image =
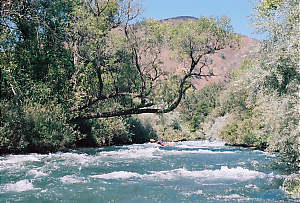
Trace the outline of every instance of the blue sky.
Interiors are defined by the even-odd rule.
[[[231,18],[231,24],[234,28],[236,33],[244,35],[261,40],[263,37],[262,35],[252,34],[254,32],[254,28],[251,26],[251,22],[248,17],[254,12],[248,0],[142,0],[143,4],[143,10],[142,17],[151,17],[157,20],[180,16],[191,16],[195,17],[206,16],[220,16],[225,15]]]

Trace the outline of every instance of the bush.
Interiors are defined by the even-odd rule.
[[[300,197],[300,176],[298,175],[292,175],[291,177],[287,178],[284,182],[283,186],[288,193],[289,191],[289,193],[294,195],[298,197]]]
[[[91,131],[87,133],[87,138],[92,139],[95,143],[96,146],[103,146],[103,145],[107,146],[132,143],[131,135],[129,129],[128,130],[128,125],[125,118],[120,117],[113,117],[115,118],[100,119],[96,119],[90,120],[85,122],[85,126],[88,122],[91,127]]]
[[[150,139],[157,139],[158,136],[157,135],[151,124],[151,121],[149,120],[144,120],[143,122],[140,120],[136,118],[130,117],[128,120],[130,131],[130,132],[132,136],[132,142],[135,143],[142,143],[149,142]]]
[[[97,119],[85,121],[79,124],[79,129],[84,136],[76,141],[76,145],[80,147],[86,147],[107,146],[125,144],[138,143],[142,143],[149,142],[150,138],[155,138],[156,140],[157,136],[150,123],[150,121],[142,121],[134,117],[131,116],[127,117],[118,117],[103,119]]]
[[[169,113],[160,115],[151,114],[139,115],[138,117],[139,119],[143,124],[148,123],[149,127],[150,125],[153,132],[152,135],[155,135],[152,137],[150,138],[156,139],[159,137],[163,137],[167,141],[174,141],[189,140],[202,139],[203,135],[198,132],[190,132],[190,131],[187,125],[183,124],[180,119],[181,115],[177,112],[171,112],[173,113]]]
[[[252,117],[248,117],[241,120],[233,120],[235,121],[230,120],[220,131],[219,134],[219,138],[236,145],[241,145],[255,147],[263,150],[266,149],[267,145],[267,138],[257,133],[259,127],[258,126],[251,118]]]
[[[37,103],[27,102],[20,106],[15,105],[11,102],[1,100],[1,119],[0,134],[1,132],[0,145],[1,153],[23,153],[32,152],[47,153],[71,147],[74,143],[77,135],[78,137],[78,132],[73,130],[73,127],[66,122],[67,118],[63,110],[59,104],[52,103],[44,105]]]

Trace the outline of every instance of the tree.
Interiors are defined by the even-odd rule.
[[[267,83],[270,87],[277,90],[279,94],[284,93],[287,91],[292,91],[296,92],[298,88],[297,85],[291,85],[295,87],[290,87],[291,83],[300,84],[299,65],[299,0],[265,0],[260,2],[256,8],[257,12],[253,17],[254,24],[257,28],[257,32],[261,33],[264,32],[267,34],[267,40],[263,41],[263,46],[260,53],[263,58],[262,68],[268,72]]]
[[[207,77],[212,76],[212,72],[201,72],[209,63],[207,55],[234,43],[236,39],[229,24],[229,20],[225,18],[201,18],[196,22],[183,23],[177,26],[166,24],[149,19],[139,22],[134,21],[142,8],[132,0],[26,0],[12,1],[8,0],[0,2],[0,36],[1,98],[0,149],[7,152],[14,152],[31,151],[35,149],[56,151],[60,147],[69,146],[93,134],[102,133],[97,139],[101,142],[110,131],[101,130],[102,126],[108,128],[115,123],[120,123],[114,131],[121,141],[126,136],[122,136],[128,131],[125,118],[119,122],[112,121],[108,123],[87,119],[119,116],[146,113],[164,113],[174,110],[178,105],[184,93],[190,86],[189,80],[193,77]],[[162,53],[167,50],[172,50],[174,60],[180,61],[181,67],[164,67]],[[64,132],[61,137],[59,132]]]
[[[202,17],[196,22],[191,21],[186,23],[182,23],[176,26],[155,21],[150,19],[136,24],[128,24],[132,17],[128,16],[123,26],[116,29],[112,29],[105,38],[105,45],[101,57],[95,61],[95,64],[101,64],[100,72],[96,71],[90,81],[96,81],[92,84],[93,90],[93,95],[86,94],[88,99],[84,99],[83,104],[71,107],[69,112],[80,112],[70,121],[72,122],[95,118],[112,117],[132,114],[151,113],[166,113],[175,109],[180,102],[184,93],[190,86],[189,80],[193,77],[208,77],[213,76],[212,72],[203,73],[201,70],[209,65],[208,55],[237,42],[237,37],[233,32],[228,19],[224,17],[220,19]],[[171,49],[179,62],[181,66],[171,68],[173,74],[170,74],[164,69],[161,54],[165,49]],[[111,101],[111,107],[103,109],[103,101],[107,104]],[[114,106],[118,103],[118,107]]]
[[[1,1],[1,11],[0,30],[4,37],[1,41],[1,70],[3,78],[3,87],[0,92],[8,92],[4,95],[11,95],[10,87],[14,87],[16,93],[22,101],[28,100],[41,102],[45,102],[51,100],[55,97],[62,102],[65,99],[62,93],[68,85],[66,78],[70,77],[71,73],[74,69],[71,62],[70,52],[66,45],[66,40],[67,36],[65,30],[67,25],[68,15],[71,9],[69,2],[60,0],[58,1]],[[43,92],[44,95],[39,94]]]
[[[73,117],[71,122],[93,118],[110,117],[132,114],[149,113],[165,113],[174,110],[178,105],[185,91],[190,85],[189,80],[193,77],[204,77],[213,76],[212,72],[203,73],[202,69],[208,65],[207,55],[234,43],[236,39],[229,24],[229,19],[225,18],[218,19],[201,17],[197,22],[182,23],[177,26],[170,25],[152,20],[148,20],[138,23],[132,24],[132,20],[136,18],[141,9],[133,0],[105,0],[41,1],[5,1],[1,3],[1,32],[7,34],[2,44],[2,59],[8,65],[3,69],[4,79],[2,91],[7,93],[9,86],[15,87],[23,99],[35,100],[42,103],[56,98],[65,105],[69,105],[69,111]],[[161,54],[166,49],[171,49],[182,64],[181,70],[171,67],[173,76],[164,70]],[[40,95],[41,91],[46,94],[43,102]]]
[[[299,110],[299,90],[300,78],[299,55],[299,45],[300,40],[299,35],[300,18],[299,11],[299,0],[292,0],[278,1],[272,0],[272,6],[266,6],[262,3],[257,8],[258,13],[256,14],[255,19],[260,29],[257,31],[266,31],[268,34],[268,39],[264,43],[261,51],[262,61],[261,65],[265,79],[265,93],[270,95],[275,94],[277,95],[272,97],[271,102],[264,104],[269,111],[262,111],[267,119],[271,115],[281,115],[277,122],[273,122],[278,126],[273,125],[270,129],[274,132],[270,139],[272,146],[280,151],[283,161],[294,170],[298,170],[300,166],[300,140],[299,127],[300,123]]]
[[[261,0],[255,8],[257,12],[253,17],[254,25],[258,27],[257,32],[267,32],[267,39],[261,43],[261,48],[259,52],[260,59],[256,61],[246,61],[241,68],[231,86],[221,97],[222,101],[221,108],[227,113],[231,114],[234,122],[230,121],[221,134],[225,137],[229,138],[235,136],[234,140],[243,144],[252,145],[272,151],[276,151],[280,153],[282,161],[288,166],[287,169],[298,171],[300,166],[300,141],[299,126],[300,122],[299,111],[299,89],[300,79],[299,56],[299,0],[271,1]],[[233,96],[240,95],[239,97],[231,97]]]
[[[220,98],[221,101],[219,109],[222,115],[229,115],[228,123],[220,132],[220,136],[228,141],[238,144],[245,144],[249,146],[255,146],[262,149],[279,152],[281,159],[286,165],[286,170],[298,171],[300,166],[300,136],[299,131],[300,127],[299,102],[300,73],[299,62],[299,0],[260,0],[255,8],[257,13],[253,15],[253,22],[259,33],[265,32],[268,36],[261,44],[259,54],[259,60],[253,61],[245,61],[233,81],[230,88],[223,93]]]

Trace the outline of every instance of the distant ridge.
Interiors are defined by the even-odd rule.
[[[198,18],[191,16],[177,16],[179,17],[174,17],[161,20],[159,21],[164,22],[168,22],[175,25],[179,24],[181,22],[185,22],[191,20],[196,20],[194,21],[198,20]]]
[[[170,19],[181,20],[187,20],[194,19],[198,19],[198,18],[191,16],[176,16],[178,17],[174,17],[165,19],[166,20]]]

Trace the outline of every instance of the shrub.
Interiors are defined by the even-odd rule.
[[[21,106],[14,105],[10,102],[1,100],[1,121],[0,134],[1,132],[0,145],[1,153],[21,153],[32,152],[47,153],[73,146],[75,140],[78,135],[78,132],[73,130],[73,127],[67,123],[67,118],[61,106],[53,102],[48,104],[42,105],[38,103],[28,102],[25,103]]]
[[[292,175],[292,176],[288,178],[284,181],[283,186],[288,193],[289,191],[289,193],[294,195],[298,197],[300,197],[300,176],[298,175]]]
[[[151,122],[149,119],[142,121],[137,118],[131,117],[128,119],[129,129],[132,136],[132,142],[135,143],[142,143],[149,142],[150,139],[157,139],[158,136],[157,135],[151,124]]]
[[[115,118],[100,119],[96,119],[88,121],[88,122],[91,127],[91,131],[86,133],[88,134],[87,138],[91,139],[95,142],[96,146],[106,145],[107,146],[118,144],[127,144],[132,142],[131,136],[126,119],[125,119],[121,117],[113,117]]]

